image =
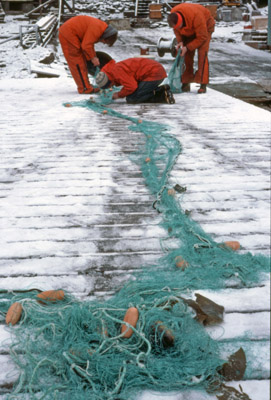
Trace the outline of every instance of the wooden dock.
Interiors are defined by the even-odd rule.
[[[1,233],[0,260],[0,288],[7,290],[38,288],[44,290],[62,288],[81,299],[111,296],[119,284],[127,280],[135,270],[157,259],[162,253],[159,241],[166,234],[158,225],[161,218],[152,206],[154,200],[145,185],[139,169],[129,157],[140,139],[140,133],[130,131],[128,121],[97,114],[87,108],[64,108],[62,103],[89,98],[75,94],[74,82],[69,78],[5,80],[1,82],[1,115],[0,208]],[[218,241],[239,240],[243,252],[262,253],[268,256],[270,249],[270,113],[254,106],[210,89],[203,95],[197,95],[195,85],[192,92],[176,95],[176,105],[129,105],[119,100],[112,105],[113,109],[132,117],[170,124],[172,133],[181,143],[183,150],[168,180],[172,186],[179,184],[187,188],[185,194],[179,195],[184,209],[190,210],[192,218]],[[241,382],[244,391],[254,400],[269,400],[270,285],[268,277],[263,276],[263,280],[253,288],[199,291],[226,308],[225,320],[219,327],[207,328],[212,336],[219,337],[224,332],[224,338],[239,338],[248,331],[251,341],[247,354],[248,362],[255,363],[255,375]],[[8,392],[15,378],[8,352],[10,331],[0,317],[0,399]],[[193,399],[201,400],[200,393],[188,395],[178,394],[177,400]],[[144,394],[140,397],[149,400],[164,399],[156,394]],[[204,399],[217,399],[206,393]],[[252,397],[257,387],[258,397]]]

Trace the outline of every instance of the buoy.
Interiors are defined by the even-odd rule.
[[[237,241],[228,241],[224,242],[224,245],[230,248],[235,251],[240,249],[240,243]]]
[[[16,302],[12,304],[8,310],[6,316],[6,322],[8,325],[10,324],[14,325],[20,320],[22,312],[22,308],[23,310],[21,303],[17,302]]]
[[[187,264],[189,263],[180,256],[177,256],[175,259],[175,263],[176,267],[177,267],[183,270],[187,268],[189,264]]]
[[[50,291],[45,291],[38,294],[37,297],[39,302],[44,304],[43,300],[46,302],[54,302],[65,299],[64,298],[64,291],[62,290],[48,290]]]
[[[175,191],[172,187],[171,189],[168,189],[168,195],[173,196],[174,196],[176,192]]]
[[[65,107],[71,107],[73,106],[69,103],[67,103],[66,102]]]
[[[132,307],[128,309],[124,317],[123,321],[128,323],[135,328],[139,317],[139,313],[137,308],[133,307]],[[129,338],[132,336],[133,332],[133,331],[130,327],[128,330],[128,326],[126,324],[122,324],[121,329],[121,333],[126,333],[122,336],[125,338]]]
[[[140,119],[139,118],[138,123],[142,123],[142,120]]]
[[[103,110],[103,114],[105,114],[109,112],[107,110]]]
[[[146,163],[150,162],[151,160],[148,156],[145,160]]]

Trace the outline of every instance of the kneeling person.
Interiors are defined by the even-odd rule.
[[[175,102],[173,95],[170,89],[169,85],[161,85],[167,74],[163,66],[159,62],[149,59],[139,58],[131,58],[118,62],[111,60],[104,66],[96,77],[96,83],[102,90],[111,86],[122,86],[122,89],[117,93],[113,93],[113,99],[126,98],[127,103],[133,104],[142,103],[163,103],[174,104]]]

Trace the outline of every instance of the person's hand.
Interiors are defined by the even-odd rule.
[[[181,48],[183,47],[183,42],[179,42],[178,44],[177,42],[176,49],[177,51]]]
[[[94,57],[90,59],[92,60],[91,61],[94,66],[99,66],[100,64],[98,57]]]
[[[113,100],[115,100],[119,98],[118,95],[118,93],[114,93],[112,97]]]
[[[185,46],[183,46],[181,50],[181,55],[180,53],[181,57],[184,57],[187,51],[187,47]]]

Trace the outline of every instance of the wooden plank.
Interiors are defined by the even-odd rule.
[[[222,290],[198,290],[193,293],[199,293],[208,298],[218,304],[223,305],[226,313],[240,312],[259,311],[266,311],[270,310],[270,283],[269,279],[264,282],[258,287],[251,288],[231,289],[230,288]]]
[[[183,392],[171,392],[166,394],[162,394],[157,392],[151,391],[145,391],[141,394],[137,400],[200,400],[217,400],[217,396],[209,394],[205,392],[200,392],[196,390],[188,390]],[[270,384],[268,380],[249,380],[251,381],[229,382],[228,381],[227,385],[235,388],[240,391],[240,384],[244,392],[248,394],[249,398],[253,400],[269,400]],[[253,398],[253,394],[257,393],[257,399]]]
[[[34,60],[30,60],[30,69],[32,73],[36,73],[45,77],[58,77],[67,75],[67,74],[66,70],[62,67],[60,69],[58,64],[52,65],[46,65],[41,63]]]

